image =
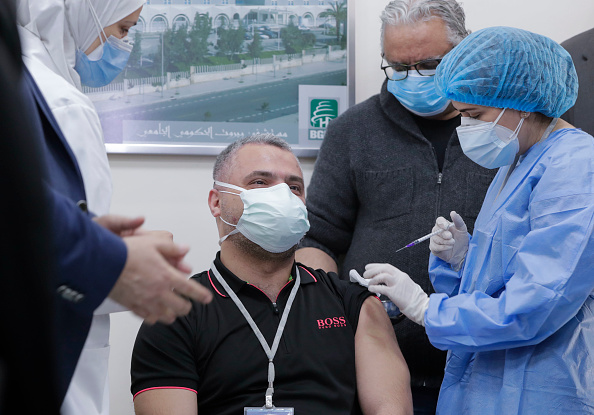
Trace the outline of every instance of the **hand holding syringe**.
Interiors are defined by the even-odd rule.
[[[431,237],[439,234],[453,226],[454,226],[454,223],[450,223],[447,228],[443,228],[430,233],[415,240],[394,252],[398,252],[406,248],[414,246],[426,240],[431,238]]]

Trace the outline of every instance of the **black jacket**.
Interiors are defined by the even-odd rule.
[[[575,105],[561,117],[576,127],[581,129],[594,136],[594,33],[594,28],[579,34],[563,42],[562,46],[570,53],[576,68],[579,84],[578,97]]]
[[[330,123],[316,163],[311,182],[307,190],[307,206],[311,228],[301,245],[321,249],[339,261],[341,279],[348,279],[348,271],[354,268],[362,274],[367,263],[389,263],[408,273],[426,292],[433,292],[427,271],[429,255],[428,242],[396,253],[397,249],[431,231],[438,216],[449,218],[450,211],[455,210],[462,216],[471,232],[487,189],[496,171],[485,169],[474,163],[463,154],[456,133],[449,141],[441,174],[432,145],[422,134],[410,113],[388,92],[384,83],[381,93],[353,107]],[[413,386],[440,387],[446,354],[431,346],[423,328],[406,319],[394,326],[398,341],[411,372]]]
[[[13,0],[2,0],[0,4],[0,124],[2,131],[0,142],[0,187],[2,191],[2,201],[0,205],[0,278],[2,282],[2,291],[0,295],[0,331],[3,337],[0,343],[0,414],[41,413],[52,415],[59,414],[60,403],[56,388],[57,372],[53,359],[55,346],[53,321],[54,311],[51,286],[53,274],[50,240],[53,235],[50,228],[50,218],[42,200],[44,171],[40,143],[31,125],[22,95],[21,82],[23,66],[16,22],[16,6]]]

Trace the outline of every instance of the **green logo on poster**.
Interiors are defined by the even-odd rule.
[[[326,128],[329,122],[330,121],[338,116],[338,104],[337,100],[329,99],[312,99],[310,106],[310,123],[312,127],[317,128]]]

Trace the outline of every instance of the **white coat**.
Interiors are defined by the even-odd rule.
[[[90,99],[80,91],[80,78],[74,69],[76,49],[86,50],[99,35],[97,27],[93,22],[87,0],[18,0],[18,22],[25,64],[41,90],[76,158],[83,178],[89,210],[99,216],[109,212],[112,189],[110,172],[99,117]],[[110,312],[125,310],[119,304],[107,299],[96,311],[86,342],[61,409],[62,414],[109,415],[109,392],[108,373]],[[143,4],[145,0],[91,0],[103,27],[109,26],[135,11]]]

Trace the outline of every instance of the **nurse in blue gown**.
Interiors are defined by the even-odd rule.
[[[538,414],[594,414],[594,137],[557,118],[575,103],[578,88],[576,71],[568,53],[551,39],[527,31],[505,27],[495,27],[474,32],[447,54],[437,69],[435,80],[440,95],[448,97],[463,116],[458,135],[465,154],[478,164],[499,170],[486,196],[472,235],[468,235],[463,219],[455,212],[450,213],[454,225],[431,239],[430,276],[437,293],[428,296],[403,272],[388,264],[368,264],[363,277],[370,279],[370,290],[390,297],[405,315],[425,327],[432,345],[449,352],[438,404],[438,414]],[[450,222],[440,216],[433,230],[446,229]]]

